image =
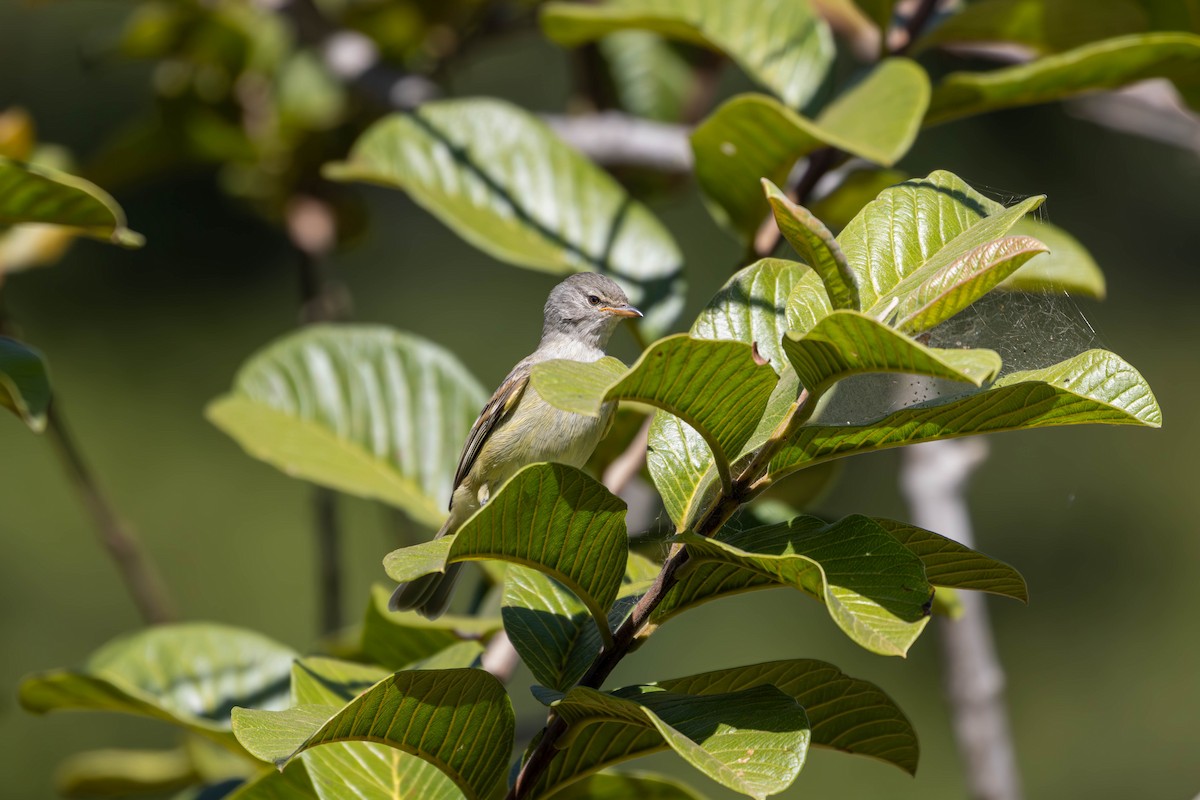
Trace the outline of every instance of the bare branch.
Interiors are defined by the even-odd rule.
[[[656,122],[613,111],[574,116],[543,115],[542,119],[563,139],[597,163],[608,166],[635,166],[671,173],[689,173],[694,165],[689,139],[690,129],[683,125]]]
[[[506,684],[510,681],[520,661],[520,657],[508,637],[505,631],[501,630],[491,638],[481,657],[482,668]]]

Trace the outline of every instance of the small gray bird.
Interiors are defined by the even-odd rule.
[[[436,537],[451,535],[518,471],[531,463],[556,462],[579,468],[586,462],[610,425],[615,404],[605,404],[599,419],[558,409],[546,403],[528,383],[533,364],[556,359],[590,362],[604,357],[607,342],[622,318],[643,316],[631,306],[623,290],[611,279],[595,273],[573,274],[553,288],[545,304],[543,333],[537,349],[514,367],[484,407],[468,434],[456,471],[448,518]],[[388,606],[393,610],[415,610],[433,620],[446,610],[461,564],[451,564],[444,573],[431,574],[397,587]]]

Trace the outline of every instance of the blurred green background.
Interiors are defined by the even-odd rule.
[[[1020,568],[1031,586],[1031,605],[989,600],[1008,683],[1014,733],[1029,798],[1191,798],[1200,792],[1200,593],[1194,589],[1200,546],[1195,500],[1199,425],[1191,413],[1197,393],[1200,156],[1098,128],[1051,106],[937,128],[924,135],[901,166],[913,174],[944,167],[1001,195],[1049,194],[1048,217],[1086,243],[1108,274],[1110,300],[1080,305],[1107,345],[1145,374],[1165,410],[1165,430],[1081,428],[998,436],[970,491],[980,548]],[[248,457],[201,416],[205,403],[226,389],[243,358],[297,324],[298,279],[283,237],[215,189],[210,175],[199,173],[116,192],[147,247],[134,253],[83,241],[57,267],[13,275],[4,286],[6,306],[49,359],[63,408],[102,483],[160,564],[186,619],[221,621],[258,630],[302,650],[312,645],[316,617],[309,488]],[[51,797],[54,766],[67,753],[99,746],[166,744],[175,735],[163,726],[101,714],[26,715],[15,703],[15,684],[28,671],[79,663],[101,643],[138,626],[138,618],[45,441],[7,415],[0,417],[0,642],[0,739],[6,798]],[[871,761],[817,751],[787,797],[957,798],[965,795],[941,692],[935,635],[924,636],[907,660],[870,656],[841,635],[818,606],[795,592],[755,593],[707,606],[669,625],[617,671],[615,682],[638,682],[780,657],[818,657],[884,687],[914,720],[924,751],[916,779]],[[453,349],[486,386],[494,385],[537,339],[541,305],[554,277],[502,266],[469,247],[399,193],[365,189],[372,224],[360,244],[336,256],[333,267],[355,297],[355,318],[415,331]],[[0,0],[0,108],[18,103],[34,113],[42,139],[67,145],[84,158],[123,120],[152,102],[146,65],[81,59],[81,47],[120,23],[122,4],[77,2],[31,8]],[[567,55],[531,34],[479,49],[453,74],[454,93],[500,95],[537,110],[560,110],[568,89]],[[686,253],[691,314],[738,264],[738,248],[713,224],[691,183],[651,201]],[[347,532],[347,607],[357,616],[370,583],[384,578],[379,560],[397,541],[393,516],[374,504],[349,499],[342,506]],[[897,452],[848,461],[837,489],[816,510],[834,517],[852,512],[905,517],[897,484]],[[674,772],[714,798],[726,796],[664,755],[645,765]],[[539,721],[521,672],[512,685],[526,731]],[[617,356],[636,355],[628,337],[618,339]]]

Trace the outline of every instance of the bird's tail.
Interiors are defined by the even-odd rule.
[[[395,611],[415,610],[423,616],[432,620],[442,615],[446,610],[463,564],[457,563],[449,565],[443,573],[433,573],[409,582],[400,584],[394,591],[389,601],[389,609]],[[453,519],[453,514],[434,538],[439,538],[452,532],[451,523]]]

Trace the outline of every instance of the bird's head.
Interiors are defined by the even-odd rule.
[[[627,297],[619,285],[608,277],[594,273],[577,273],[567,278],[552,289],[545,306],[545,324],[542,338],[566,336],[581,343],[603,348],[621,319],[641,317],[642,313],[630,305]]]

